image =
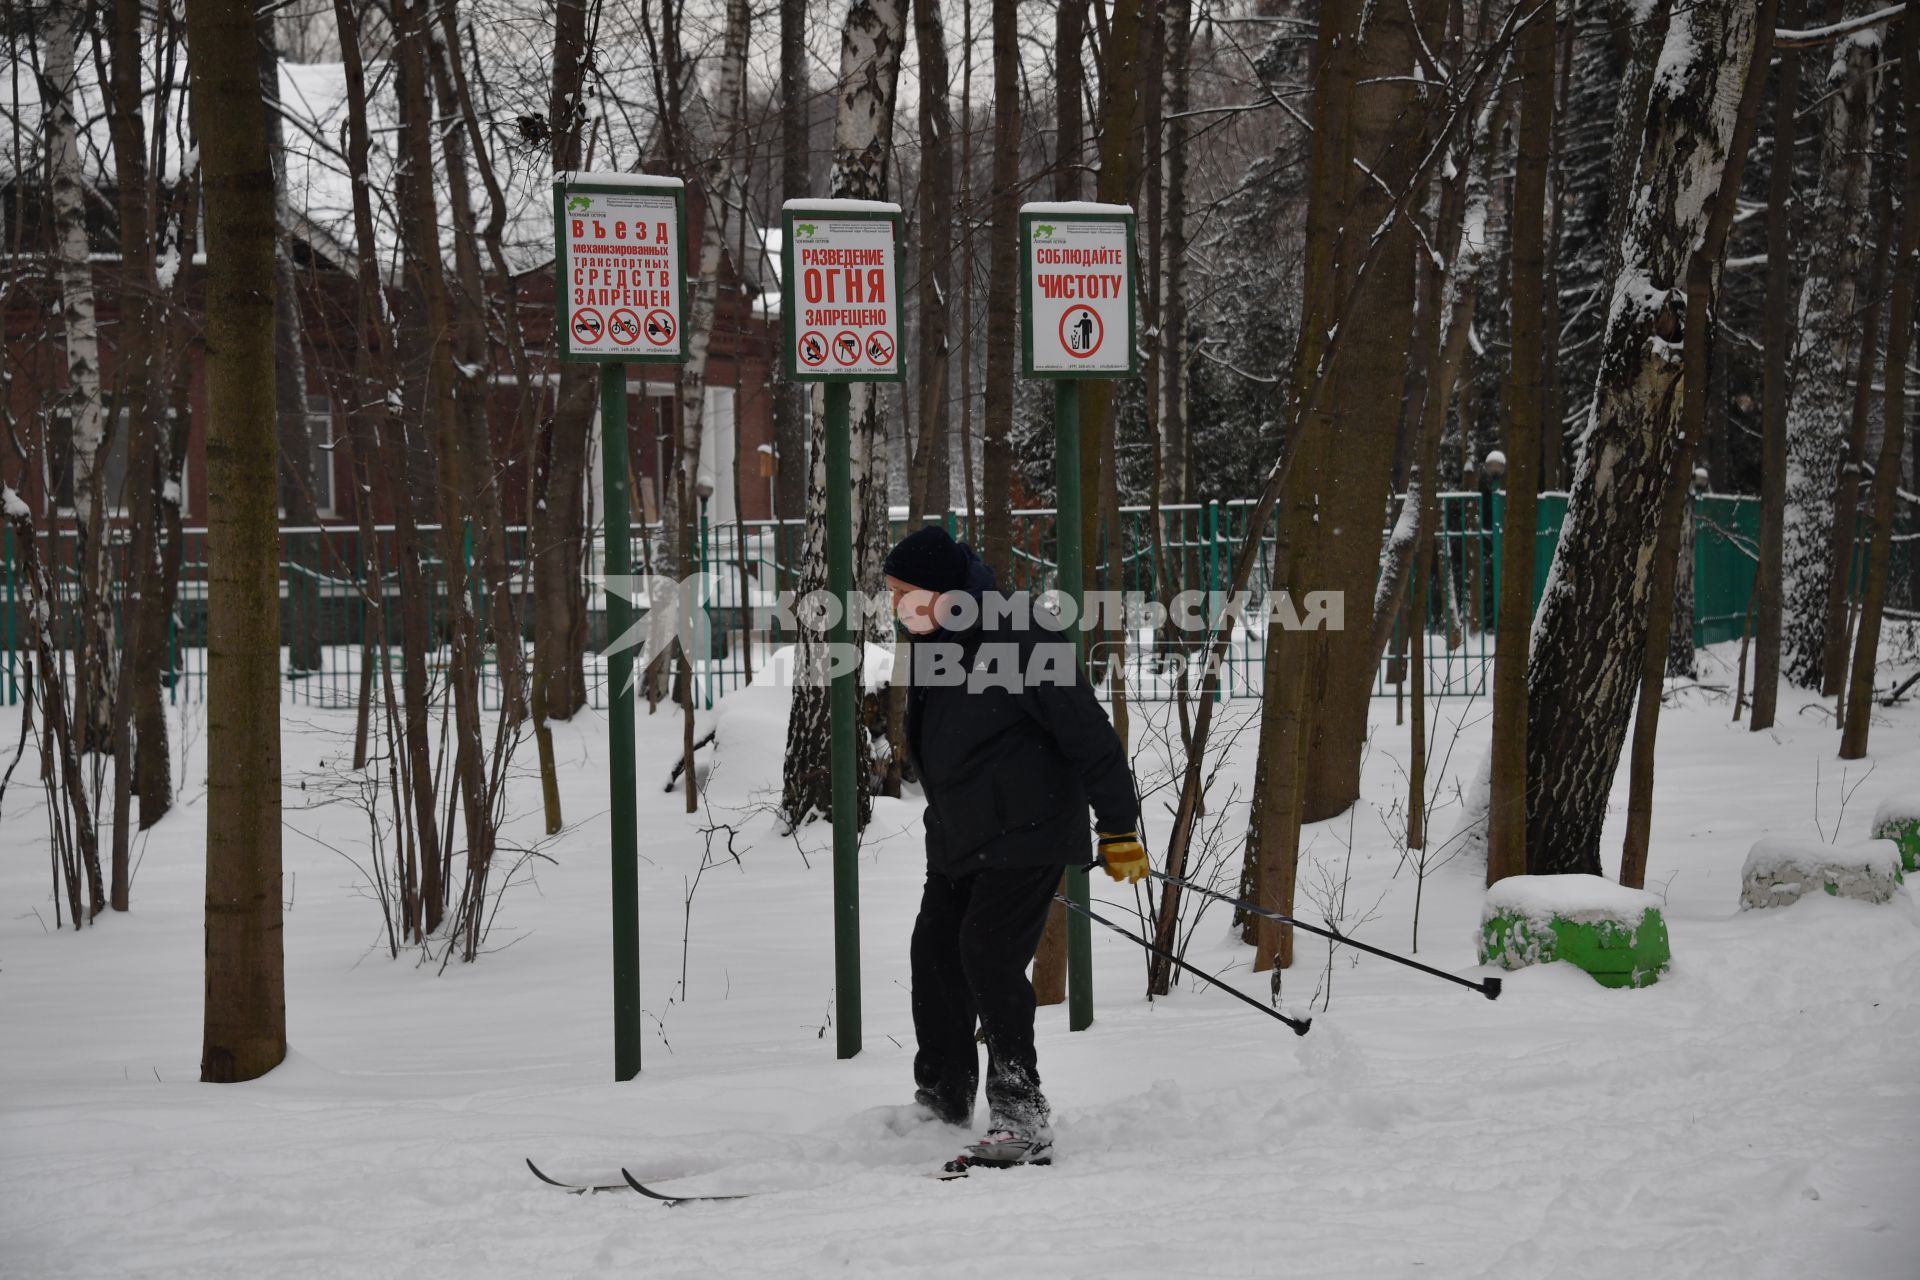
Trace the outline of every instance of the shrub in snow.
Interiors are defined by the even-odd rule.
[[[1849,845],[1830,845],[1808,838],[1772,836],[1754,843],[1743,868],[1742,909],[1790,905],[1805,893],[1822,889],[1828,894],[1878,903],[1888,902],[1903,879],[1900,850],[1891,840],[1877,839]]]
[[[1904,871],[1920,871],[1920,795],[1906,797],[1889,797],[1878,806],[1873,820],[1872,835],[1876,840],[1891,840],[1899,847]]]
[[[1660,901],[1655,895],[1588,874],[1510,876],[1487,889],[1478,944],[1481,961],[1512,969],[1564,959],[1590,974],[1598,982],[1611,988],[1650,986],[1670,965],[1670,947]]]

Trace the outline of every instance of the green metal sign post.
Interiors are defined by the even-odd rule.
[[[1079,381],[1138,376],[1137,327],[1133,304],[1135,277],[1135,221],[1131,207],[1077,202],[1027,204],[1021,208],[1023,372],[1027,377],[1055,379],[1057,587],[1070,599],[1076,620],[1082,613],[1084,577],[1082,515]],[[1091,920],[1081,911],[1071,911],[1067,920],[1069,1028],[1077,1032],[1093,1022]],[[1066,896],[1084,910],[1090,903],[1088,871],[1072,866],[1066,874]],[[1075,625],[1076,648],[1085,659],[1085,628]]]
[[[857,664],[846,659],[860,641],[859,618],[850,617],[853,601],[850,423],[851,383],[901,381],[896,254],[901,232],[901,211],[896,204],[853,200],[792,200],[784,205],[782,258],[784,372],[791,382],[824,382],[827,590],[840,607],[829,622],[828,649],[833,665],[829,699],[837,1058],[853,1058],[862,1048],[858,877]]]
[[[603,587],[606,610],[606,677],[608,684],[612,967],[616,1081],[630,1080],[640,1072],[642,1035],[639,950],[633,626],[629,460],[626,421],[628,363],[677,363],[685,360],[685,207],[682,181],[645,175],[578,173],[557,179],[553,186],[558,353],[563,361],[599,363],[604,550]]]

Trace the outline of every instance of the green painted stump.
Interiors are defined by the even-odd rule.
[[[1907,872],[1920,871],[1920,800],[1897,800],[1890,798],[1881,803],[1876,812],[1872,832],[1873,838],[1893,841],[1899,849],[1903,870]]]
[[[1742,871],[1742,910],[1787,906],[1804,896],[1823,891],[1826,896],[1876,903],[1891,902],[1903,881],[1902,854],[1892,840],[1877,839],[1845,845],[1831,845],[1797,836],[1768,836],[1754,843]]]
[[[1481,962],[1514,969],[1557,961],[1572,963],[1609,988],[1637,988],[1653,984],[1670,967],[1670,944],[1658,897],[1591,875],[1510,876],[1488,889],[1479,936]]]

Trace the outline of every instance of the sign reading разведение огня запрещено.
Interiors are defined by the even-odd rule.
[[[553,184],[557,288],[556,339],[562,359],[575,361],[680,362],[686,358],[683,280],[686,274],[684,185],[679,179],[633,174],[582,173],[563,176]]]
[[[796,199],[784,205],[782,300],[786,376],[796,381],[901,381],[897,255],[901,218],[899,207],[890,203],[840,199]]]

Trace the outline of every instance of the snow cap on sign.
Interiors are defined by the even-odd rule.
[[[554,179],[557,184],[599,184],[627,186],[639,189],[684,190],[685,182],[677,177],[633,173],[580,171],[555,173]]]
[[[1034,214],[1048,216],[1060,216],[1078,214],[1118,217],[1132,216],[1135,210],[1129,205],[1071,201],[1067,202],[1033,202],[1021,205],[1020,214]]]
[[[855,199],[833,198],[794,198],[786,201],[782,206],[784,210],[828,213],[875,213],[899,215],[902,211],[898,203]]]

